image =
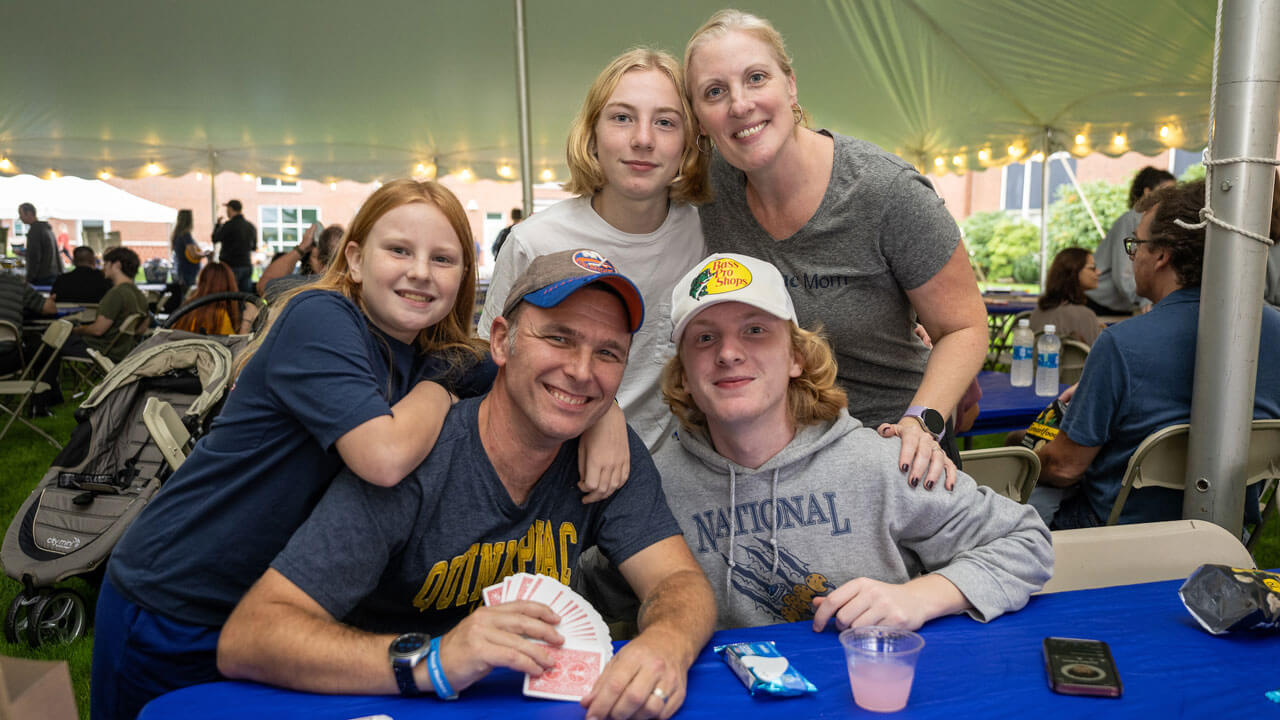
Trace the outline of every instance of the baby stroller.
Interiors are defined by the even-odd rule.
[[[89,623],[86,601],[75,590],[54,585],[77,574],[96,585],[114,544],[172,471],[142,419],[147,398],[160,398],[175,407],[193,438],[208,428],[229,385],[234,350],[248,341],[248,336],[202,336],[179,331],[160,330],[111,369],[76,412],[78,424],[66,446],[15,515],[0,547],[0,560],[6,574],[24,585],[6,612],[4,631],[9,642],[26,641],[31,647],[72,641],[83,634]]]

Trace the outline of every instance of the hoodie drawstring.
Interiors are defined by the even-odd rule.
[[[732,581],[732,575],[736,565],[734,558],[736,527],[736,472],[733,466],[729,464],[730,484],[729,517],[730,536],[729,534],[726,586],[730,586]],[[777,534],[778,515],[777,508],[777,487],[779,476],[779,469],[775,468],[772,475],[771,488],[771,506],[774,516],[770,521],[771,534],[770,541],[773,552],[773,560],[771,572],[775,577],[780,557]]]
[[[736,518],[735,515],[736,495],[736,472],[731,464],[729,466],[730,480],[729,525],[730,529],[727,567],[726,588],[731,587],[732,580],[732,576],[736,563],[734,559]]]

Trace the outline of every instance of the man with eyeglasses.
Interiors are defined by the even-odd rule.
[[[1148,435],[1169,425],[1189,423],[1204,251],[1205,230],[1182,228],[1175,221],[1197,222],[1205,191],[1203,180],[1156,191],[1137,204],[1142,216],[1134,235],[1124,240],[1124,248],[1131,261],[1138,294],[1154,302],[1151,311],[1105,329],[1093,346],[1056,438],[1039,450],[1042,483],[1075,491],[1062,501],[1050,525],[1054,530],[1103,525],[1112,510],[1130,455]],[[1149,487],[1131,491],[1119,520],[1121,524],[1180,519],[1182,515],[1183,492],[1173,489]],[[1254,404],[1254,418],[1280,418],[1280,363],[1259,361]],[[1259,357],[1274,357],[1280,349],[1280,311],[1265,306],[1261,326]],[[1257,520],[1257,487],[1255,483],[1246,496],[1246,521]]]

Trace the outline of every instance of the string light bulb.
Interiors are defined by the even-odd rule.
[[[288,175],[292,176],[296,176],[299,171],[297,167],[292,164],[288,164],[283,168],[283,172]]]
[[[938,157],[934,159],[934,164],[936,168],[941,168],[945,165],[943,158]]]
[[[962,155],[955,155],[952,161],[955,166],[962,166],[964,162],[964,159]]]
[[[242,173],[241,177],[244,181],[248,182],[252,182],[254,180],[254,176],[250,173]]]
[[[990,150],[985,148],[978,151],[978,157],[980,161],[985,162],[989,161],[990,155]]]
[[[1011,157],[1016,159],[1021,156],[1023,152],[1022,148],[1016,145],[1010,145],[1007,149],[1008,153]]]
[[[542,182],[550,182],[554,180],[554,172],[550,168],[546,168],[541,171],[539,177]]]
[[[419,162],[414,168],[415,177],[421,177],[430,180],[434,180],[437,173],[437,167],[435,163],[431,162]]]
[[[1159,134],[1162,139],[1168,139],[1171,133],[1170,127],[1167,125],[1162,125],[1159,130]]]
[[[475,178],[474,173],[468,168],[464,168],[458,172],[458,176],[461,181],[466,182],[472,182]]]
[[[6,157],[0,157],[0,170],[7,171],[11,170],[13,166],[12,162]]]
[[[329,188],[332,192],[337,190],[337,182],[335,181],[329,183]]]
[[[1075,144],[1078,146],[1082,146],[1086,144],[1087,139],[1084,134],[1077,134],[1075,137]]]
[[[497,174],[504,179],[513,179],[515,176],[515,169],[509,164],[504,163],[497,168]]]
[[[153,162],[149,162],[145,168],[146,172],[150,175],[158,175],[163,172],[161,167],[157,163]]]
[[[54,180],[58,179],[60,176],[59,172],[55,169],[50,169],[48,175],[49,179]]]
[[[1127,142],[1127,138],[1122,134],[1116,134],[1113,139],[1113,145],[1118,148],[1122,148],[1126,146]]]
[[[203,173],[199,171],[198,170],[195,174],[195,180],[198,181],[202,181],[203,177]]]
[[[102,180],[109,180],[112,176],[110,172],[105,169],[98,174],[98,178]]]
[[[1032,155],[1029,159],[1033,162],[1043,162],[1044,157],[1043,152],[1038,151]]]

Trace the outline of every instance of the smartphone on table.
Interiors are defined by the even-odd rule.
[[[1046,670],[1051,689],[1062,694],[1108,697],[1121,697],[1122,685],[1107,643],[1098,640],[1055,637],[1044,638],[1043,647]]]

